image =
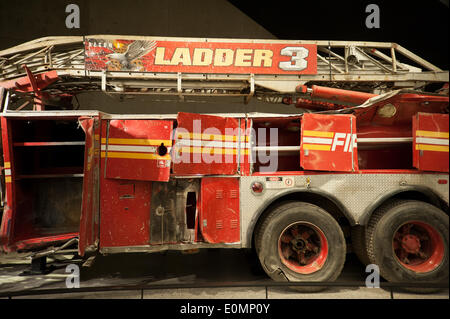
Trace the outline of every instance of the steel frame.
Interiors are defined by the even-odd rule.
[[[444,83],[449,81],[449,73],[395,43],[385,42],[333,41],[285,41],[277,40],[178,38],[100,35],[81,37],[49,37],[37,39],[0,52],[0,87],[4,81],[15,81],[30,74],[23,69],[22,64],[35,75],[55,70],[60,80],[41,90],[53,94],[60,94],[64,93],[75,94],[82,91],[103,91],[110,94],[140,94],[175,95],[183,99],[184,96],[244,96],[247,103],[253,95],[259,97],[290,93],[294,94],[298,85],[315,83],[330,84],[340,87],[367,90],[378,88],[386,90],[393,88],[417,88],[433,82]],[[244,42],[302,44],[317,44],[317,74],[287,75],[229,74],[169,73],[125,72],[103,72],[86,70],[84,62],[85,56],[84,44],[86,39],[95,37],[105,39],[127,38],[136,40],[140,39],[162,41],[171,41]],[[399,61],[399,57],[413,63],[415,67]]]

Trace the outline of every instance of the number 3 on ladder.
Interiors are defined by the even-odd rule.
[[[303,70],[307,68],[307,62],[306,58],[308,58],[309,50],[303,47],[286,47],[281,50],[280,54],[284,56],[291,56],[291,60],[287,61],[279,62],[279,68],[286,71],[299,71]]]

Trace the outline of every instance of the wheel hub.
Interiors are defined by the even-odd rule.
[[[444,249],[443,242],[436,230],[428,224],[417,221],[412,221],[402,225],[396,232],[393,239],[393,248],[396,256],[402,266],[419,273],[431,271],[441,263],[444,255]]]
[[[320,269],[323,265],[326,259],[328,252],[328,246],[325,237],[321,231],[313,225],[306,223],[296,223],[287,227],[281,234],[279,238],[279,250],[280,256],[284,264],[297,272],[306,274],[314,272]]]
[[[417,236],[408,234],[402,238],[402,248],[407,252],[411,254],[415,254],[419,253],[421,247],[419,238]]]
[[[306,245],[305,241],[302,239],[295,239],[291,241],[291,243],[292,249],[298,252],[303,251],[305,251]]]

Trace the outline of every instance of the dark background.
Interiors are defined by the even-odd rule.
[[[448,70],[448,17],[449,11],[448,0],[415,0],[411,1],[399,0],[381,0],[363,1],[359,0],[335,1],[290,1],[284,0],[268,1],[263,4],[258,5],[259,1],[251,0],[228,0],[234,5],[278,38],[285,39],[312,40],[335,40],[396,42],[425,59],[443,69]],[[371,13],[365,13],[366,6],[371,3],[379,5],[380,11],[380,29],[368,29],[365,25],[365,19]]]

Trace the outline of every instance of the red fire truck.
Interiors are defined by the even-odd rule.
[[[354,251],[364,264],[377,264],[384,279],[395,282],[440,282],[448,280],[449,258],[448,244],[449,166],[448,71],[442,70],[395,43],[327,41],[292,41],[99,36],[43,38],[0,52],[1,118],[3,157],[1,248],[4,252],[35,251],[41,257],[76,243],[79,255],[87,257],[102,254],[209,248],[254,248],[263,268],[272,279],[280,281],[333,281],[340,275],[348,252]],[[113,114],[91,110],[75,110],[72,101],[79,92],[102,91],[109,95],[169,94],[182,100],[191,96],[241,96],[246,104],[251,98],[276,103],[294,104],[301,109],[295,114],[253,113],[231,114]],[[424,90],[434,85],[438,89],[432,93]]]

